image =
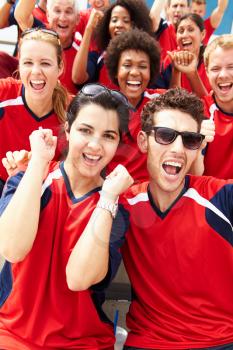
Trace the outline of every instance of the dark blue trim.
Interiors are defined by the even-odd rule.
[[[13,284],[13,280],[12,276],[11,265],[8,261],[5,261],[5,262],[2,269],[0,273],[0,307],[2,306],[7,299],[11,292]]]
[[[65,161],[61,162],[59,166],[62,173],[62,175],[64,179],[68,195],[73,203],[77,203],[82,201],[93,194],[94,193],[99,192],[101,189],[101,187],[97,187],[87,193],[79,198],[76,198],[73,193],[71,187],[69,179],[64,168],[64,162]]]
[[[46,119],[51,116],[54,112],[54,110],[51,110],[49,113],[42,117],[37,117],[29,107],[27,104],[25,97],[25,88],[26,87],[22,86],[22,99],[25,107],[30,114],[33,118],[34,119],[38,122],[42,121]]]
[[[166,211],[162,212],[156,205],[154,202],[149,186],[148,184],[147,194],[148,192],[149,201],[152,207],[158,216],[162,219],[166,218],[166,217],[170,211],[178,201],[188,189],[189,188],[189,184],[190,180],[188,175],[186,175],[185,179],[185,183],[183,188],[179,195],[177,197],[174,201],[169,207]]]
[[[0,199],[0,216],[4,211],[9,203],[17,188],[24,174],[25,173],[21,171],[14,176],[10,177],[7,181],[3,189],[1,198]]]
[[[228,116],[233,117],[233,113],[229,113],[220,108],[216,101],[215,97],[213,94],[213,98],[216,105],[219,110],[224,114]]]

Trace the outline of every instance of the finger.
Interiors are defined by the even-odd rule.
[[[10,167],[15,168],[16,168],[16,165],[14,157],[13,152],[9,151],[6,153],[6,157],[8,162],[10,166]]]

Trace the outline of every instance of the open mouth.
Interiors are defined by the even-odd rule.
[[[173,176],[179,174],[180,170],[181,172],[182,164],[179,162],[167,161],[162,164],[162,166],[167,175]]]
[[[142,84],[140,81],[129,81],[129,79],[126,83],[128,87],[136,89],[140,88]]]
[[[89,154],[83,153],[83,157],[86,162],[91,165],[95,165],[100,161],[101,157],[102,156],[97,156]]]
[[[36,90],[42,90],[44,88],[45,84],[46,84],[44,80],[31,80],[30,83],[31,87]]]
[[[227,92],[232,88],[233,84],[233,83],[229,83],[231,82],[227,83],[220,83],[218,84],[218,88],[223,92]]]
[[[182,45],[183,49],[186,49],[192,46],[192,41],[188,40],[184,40],[183,42],[182,40]]]

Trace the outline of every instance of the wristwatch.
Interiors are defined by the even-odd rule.
[[[117,215],[118,207],[118,200],[114,203],[109,202],[108,200],[101,197],[100,198],[98,202],[96,207],[99,208],[105,209],[106,210],[110,212],[113,219],[115,219],[116,215]]]

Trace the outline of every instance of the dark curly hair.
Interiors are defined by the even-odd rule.
[[[154,81],[159,72],[160,66],[160,49],[158,44],[155,39],[145,32],[136,28],[122,33],[111,40],[108,46],[105,59],[105,63],[110,77],[113,82],[118,86],[117,74],[118,70],[118,66],[121,55],[124,51],[129,50],[141,51],[147,54],[150,60],[150,77],[151,75],[150,83]]]
[[[129,12],[133,27],[139,28],[152,35],[152,23],[149,14],[149,9],[146,4],[144,0],[117,0],[112,4],[105,10],[104,15],[102,19],[99,23],[95,31],[95,39],[97,43],[98,48],[102,51],[106,50],[107,47],[111,39],[109,31],[109,25],[111,17],[111,13],[116,6],[120,6],[124,8]]]
[[[204,113],[204,109],[202,101],[194,94],[190,93],[186,90],[181,88],[173,88],[175,89],[170,89],[166,91],[166,93],[160,95],[147,103],[144,108],[142,112],[141,119],[142,130],[146,132],[150,131],[152,126],[155,124],[153,119],[155,114],[163,110],[168,109],[174,109],[188,114],[197,122],[198,126],[198,131],[200,131],[201,123],[203,119],[205,119]]]

